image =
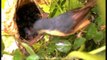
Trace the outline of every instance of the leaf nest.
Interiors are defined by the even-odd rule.
[[[7,4],[9,3],[5,4],[5,8],[1,10],[3,11],[2,14],[2,35],[12,35],[19,39],[29,39],[26,32],[27,30],[31,31],[30,28],[32,27],[33,23],[34,22],[38,19],[42,17],[41,16],[40,12],[38,8],[34,2],[35,1],[29,0],[12,0],[14,1],[10,1],[13,3],[9,5]],[[30,7],[32,8],[29,8]]]

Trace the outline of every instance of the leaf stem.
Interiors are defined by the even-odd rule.
[[[89,52],[91,54],[95,54],[100,52],[106,49],[106,46],[102,46],[102,47]]]
[[[58,6],[57,1],[55,1],[56,4],[61,13],[63,13],[63,11],[59,5]]]

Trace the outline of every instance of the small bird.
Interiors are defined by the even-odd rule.
[[[40,19],[35,22],[34,22],[32,30],[33,28],[34,32],[32,33],[38,32],[39,34],[46,33],[51,35],[60,36],[67,36],[71,34],[72,34],[72,33],[76,26],[80,26],[77,24],[80,24],[86,17],[90,11],[95,5],[96,1],[94,0],[93,1],[91,0],[82,8],[78,9],[69,11],[62,14],[56,17],[50,18],[44,18]]]

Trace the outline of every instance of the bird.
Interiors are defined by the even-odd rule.
[[[33,28],[32,26],[33,32],[31,33],[36,33],[37,32],[39,34],[47,33],[48,34],[56,36],[66,36],[70,35],[74,32],[75,28],[75,27],[79,26],[80,23],[86,19],[87,21],[86,17],[92,8],[95,6],[96,0],[91,1],[93,0],[89,0],[89,2],[83,7],[79,9],[77,9],[71,10],[59,15],[60,16],[58,16],[51,18],[44,18],[38,19],[35,23],[34,21]]]

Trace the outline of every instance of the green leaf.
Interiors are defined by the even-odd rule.
[[[42,43],[38,42],[39,43],[35,43],[31,46],[33,47],[35,52],[39,51],[40,47],[41,49]]]
[[[47,55],[46,50],[45,48],[41,48],[37,53],[40,57],[42,56],[43,57]]]
[[[72,60],[72,58],[75,58],[74,57],[78,59],[79,58],[81,58],[83,60],[105,60],[105,56],[103,56],[92,54],[86,52],[74,51],[72,52],[70,52],[66,57],[64,60]],[[73,60],[74,60],[75,59],[73,59]]]
[[[51,6],[50,11],[50,15],[48,16],[53,17],[58,16],[58,15],[70,10],[73,9],[83,6],[83,4],[78,0],[53,0],[51,5],[50,8]]]
[[[101,26],[104,25],[104,20],[102,20],[102,18],[100,16],[95,19],[95,23],[97,24],[97,28],[99,28],[99,30]]]
[[[104,35],[102,31],[96,33],[94,38],[93,38],[96,43],[101,41],[104,37]]]
[[[36,55],[31,55],[26,58],[26,60],[39,60],[41,58],[39,56],[35,54]]]
[[[82,6],[84,5],[78,0],[70,0],[69,3],[70,1],[69,5],[70,3],[69,7],[70,5],[70,9],[74,9]]]
[[[76,38],[73,45],[73,48],[76,49],[78,48],[85,43],[86,39],[82,37],[78,38]]]
[[[47,53],[51,54],[52,53],[55,51],[55,44],[54,43],[50,43],[48,46],[47,51]]]
[[[90,10],[95,13],[100,14],[99,12],[99,8],[97,4],[93,9]]]
[[[101,17],[104,22],[105,24],[106,22],[106,7],[105,9],[106,5],[106,2],[105,4],[106,0],[98,0],[97,3],[98,7],[99,5],[100,14],[101,12]]]
[[[62,13],[57,9],[56,8],[54,9],[53,10],[50,14],[49,17],[55,17],[59,15],[60,14]]]
[[[0,55],[3,55],[3,52],[5,48],[3,41],[2,40],[1,46],[1,50],[2,54]]]
[[[61,39],[63,38],[59,37],[56,36],[52,38],[52,42],[55,42],[53,43],[60,41],[58,40],[63,40]]]
[[[30,55],[34,55],[35,53],[31,47],[25,43],[22,43],[22,45],[27,51]]]
[[[61,52],[66,53],[70,51],[71,47],[72,47],[70,42],[66,40],[63,40],[58,42],[54,45],[56,45],[56,49]]]
[[[50,7],[46,5],[42,5],[40,6],[44,12],[49,13],[50,13],[49,10]]]
[[[24,57],[20,51],[21,50],[17,49],[14,51],[13,60],[23,60],[24,58],[22,57]]]
[[[49,35],[45,35],[44,38],[45,42],[48,42],[49,40]]]
[[[5,47],[3,42],[3,40],[1,44],[2,46],[1,47],[2,51],[3,51]]]
[[[89,40],[94,38],[92,37],[95,37],[96,32],[97,34],[97,29],[94,23],[91,23],[88,28],[86,35],[86,38]]]

